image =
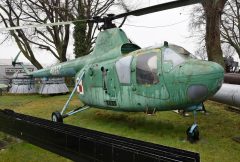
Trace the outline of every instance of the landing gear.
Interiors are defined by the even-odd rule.
[[[199,140],[199,134],[198,125],[196,124],[194,124],[188,128],[186,132],[187,133],[187,137],[188,141],[191,141],[189,142],[193,143]]]
[[[53,112],[52,115],[52,121],[55,122],[61,122],[62,123],[63,122],[63,118],[60,112]]]
[[[208,115],[209,114],[206,109],[204,103],[202,103],[202,113],[205,113],[203,114]]]
[[[194,124],[188,128],[186,132],[188,141],[191,141],[189,142],[193,143],[199,140],[199,133],[200,135],[199,131],[198,126],[196,123],[196,111],[193,112],[194,116]]]
[[[64,113],[68,107],[70,102],[73,97],[73,96],[77,89],[80,83],[81,82],[84,75],[84,71],[83,70],[72,92],[69,98],[65,104],[61,112],[53,112],[52,115],[52,121],[57,122],[63,122],[63,119],[69,116],[73,115],[77,113],[85,110],[89,108],[89,106],[85,105],[81,107],[75,109],[71,111],[64,114]]]

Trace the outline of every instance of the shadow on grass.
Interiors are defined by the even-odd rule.
[[[143,114],[137,113],[121,113],[115,112],[111,113],[106,111],[96,111],[94,114],[94,118],[97,122],[102,124],[103,125],[111,125],[111,127],[120,128],[124,128],[136,130],[139,132],[150,133],[165,135],[170,136],[176,136],[176,134],[182,134],[186,131],[187,126],[177,123],[175,123],[176,125],[170,121],[166,120],[167,121],[161,121],[157,116],[149,117]]]

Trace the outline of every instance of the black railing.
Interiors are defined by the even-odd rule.
[[[20,138],[40,147],[75,161],[88,162],[159,162],[199,162],[200,158],[198,153],[191,152],[170,147],[163,146],[141,141],[108,134],[65,124],[52,122],[47,120],[25,115],[16,113],[10,110],[0,110],[0,131],[2,131]]]

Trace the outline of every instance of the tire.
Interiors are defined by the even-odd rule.
[[[63,118],[61,114],[59,113],[61,112],[53,112],[52,115],[52,121],[54,122],[58,122],[63,123]]]
[[[193,143],[199,140],[199,133],[200,135],[198,128],[199,127],[195,127],[193,131],[191,133],[190,131],[191,127],[189,127],[186,132],[187,134],[187,139],[192,143]]]

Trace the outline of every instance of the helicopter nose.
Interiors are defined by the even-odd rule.
[[[201,61],[199,60],[195,62],[192,62],[184,68],[185,70],[184,69],[185,77],[186,75],[190,81],[191,79],[190,86],[189,84],[187,91],[188,98],[194,101],[200,101],[209,97],[215,94],[220,88],[222,84],[224,75],[224,71],[223,67],[216,63],[207,61]],[[191,69],[189,69],[190,67],[191,65]],[[186,68],[188,69],[190,70],[186,70]]]
[[[203,75],[204,76],[208,75],[213,77],[218,76],[222,76],[223,78],[224,71],[223,67],[220,65],[214,62],[209,61],[195,60],[194,61],[186,63],[186,65],[183,70],[185,75],[192,76],[199,76]]]

